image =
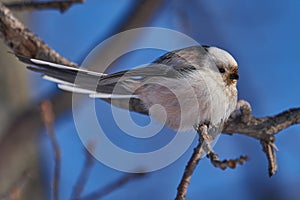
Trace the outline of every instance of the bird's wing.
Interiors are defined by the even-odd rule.
[[[115,79],[119,80],[120,77],[128,78],[139,79],[157,76],[162,77],[173,78],[177,78],[185,73],[189,73],[194,70],[200,69],[204,65],[210,64],[211,65],[215,65],[214,61],[207,59],[208,49],[207,51],[208,46],[192,46],[187,48],[166,53],[158,58],[146,67],[138,68],[119,72],[105,76],[101,80],[102,83],[109,83],[115,81]]]

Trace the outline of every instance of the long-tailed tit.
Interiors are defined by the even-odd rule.
[[[239,77],[237,63],[229,53],[216,47],[200,46],[194,46],[177,50],[165,54],[147,66],[139,68],[123,71],[111,74],[106,74],[80,69],[70,67],[36,59],[30,59],[19,57],[21,61],[31,64],[28,69],[41,73],[43,78],[58,83],[58,87],[64,90],[82,93],[87,93],[91,97],[103,99],[117,106],[141,113],[148,114],[168,126],[176,130],[190,130],[204,123],[212,127],[216,127],[216,131],[220,131],[220,128],[234,110],[236,106],[237,98],[237,92],[236,83]]]

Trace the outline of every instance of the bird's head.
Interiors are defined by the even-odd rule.
[[[217,66],[219,72],[223,78],[224,81],[226,85],[230,86],[233,85],[235,86],[238,79],[239,79],[238,70],[238,65],[234,58],[227,52],[224,50],[220,49],[216,47],[207,47],[206,49],[209,54],[209,59],[213,59],[211,60],[216,64],[216,68]]]

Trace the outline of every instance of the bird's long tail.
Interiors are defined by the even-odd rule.
[[[56,83],[60,89],[72,92],[88,94],[91,98],[130,98],[135,97],[131,94],[129,95],[127,94],[113,94],[115,83],[105,84],[99,84],[103,78],[107,76],[106,74],[90,71],[85,69],[72,67],[41,60],[37,59],[29,58],[21,56],[17,56],[19,60],[27,64],[29,64],[28,69],[42,74],[42,78]]]

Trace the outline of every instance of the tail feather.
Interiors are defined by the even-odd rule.
[[[91,94],[91,98],[113,98],[116,96],[116,98],[130,98],[135,95],[121,94],[117,95],[112,95],[114,89],[115,83],[105,84],[101,83],[101,79],[107,75],[105,74],[96,72],[78,68],[75,68],[68,66],[63,65],[41,60],[23,57],[24,56],[18,56],[19,60],[25,63],[30,64],[27,68],[32,71],[36,72],[41,73],[43,78],[50,81],[57,83],[59,88],[67,91],[87,94]]]
[[[33,59],[17,55],[20,61],[30,65],[31,66],[26,67],[30,70],[41,74],[43,79],[51,81],[57,84],[60,89],[67,91],[80,93],[87,94],[92,98],[99,98],[103,100],[113,104],[118,107],[128,109],[140,113],[144,114],[148,114],[148,111],[138,96],[134,94],[134,90],[130,89],[128,86],[128,84],[135,81],[130,79],[120,80],[127,71],[125,71],[114,74],[109,75],[105,74],[72,67],[49,62],[36,59]],[[116,84],[118,84],[118,91],[115,90]],[[113,99],[117,99],[117,101],[110,101]],[[129,106],[128,104],[128,100],[130,101]]]
[[[67,82],[53,77],[46,75],[42,75],[42,78],[49,81],[59,84],[69,85],[73,85],[69,82]]]

